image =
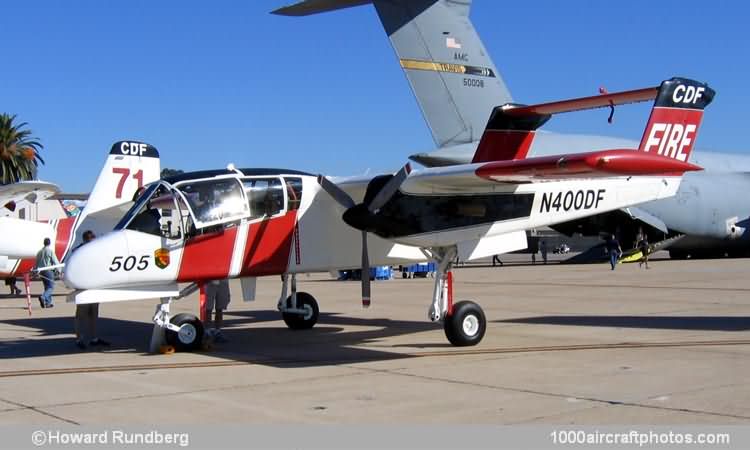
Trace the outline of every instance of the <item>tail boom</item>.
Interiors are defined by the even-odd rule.
[[[496,161],[481,165],[476,171],[478,177],[501,182],[515,182],[541,180],[556,180],[580,178],[595,178],[619,176],[660,175],[671,176],[681,176],[684,172],[702,170],[699,166],[690,163],[653,154],[645,153],[627,149],[617,149],[593,152],[530,158],[520,160]]]

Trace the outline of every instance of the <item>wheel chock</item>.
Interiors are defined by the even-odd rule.
[[[163,345],[159,347],[159,351],[161,354],[170,355],[175,353],[175,349],[174,346],[170,345]]]

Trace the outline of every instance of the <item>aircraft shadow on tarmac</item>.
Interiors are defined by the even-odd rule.
[[[392,320],[385,318],[354,318],[321,312],[318,324],[310,330],[290,331],[282,322],[278,311],[270,310],[256,311],[231,311],[226,313],[223,331],[229,342],[217,345],[210,351],[201,353],[208,356],[273,366],[296,367],[335,365],[357,362],[382,361],[412,357],[411,355],[391,350],[400,347],[378,341],[391,337],[429,331],[442,334],[442,326],[428,322]],[[32,317],[5,321],[9,325],[39,330],[35,337],[0,341],[0,359],[40,357],[83,353],[74,346],[73,321],[72,317]],[[96,324],[101,337],[111,342],[111,346],[106,348],[97,347],[82,351],[87,353],[108,352],[146,353],[153,326],[151,322],[141,322],[101,317]],[[344,331],[344,326],[368,328]],[[252,326],[265,322],[265,326]],[[277,321],[278,326],[268,325]],[[358,348],[365,345],[370,348]]]
[[[512,323],[558,325],[608,327],[686,330],[723,331],[745,331],[750,330],[750,317],[732,316],[614,316],[592,315],[572,315],[570,316],[542,316],[492,321],[496,323]]]

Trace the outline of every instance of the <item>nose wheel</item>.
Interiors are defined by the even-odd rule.
[[[296,306],[291,295],[286,299],[282,313],[282,317],[284,321],[289,328],[294,330],[309,329],[313,327],[317,322],[319,315],[319,308],[317,302],[313,296],[305,292],[298,292],[296,295]]]
[[[186,314],[178,314],[170,318],[170,323],[178,328],[176,331],[170,328],[165,331],[165,338],[168,344],[172,346],[177,351],[191,351],[199,349],[201,345],[204,332],[203,324],[197,317],[191,314]]]
[[[444,327],[445,335],[452,344],[456,346],[472,346],[478,344],[482,339],[486,330],[486,319],[482,309],[478,304],[470,301],[457,302],[453,307],[453,312],[444,318]]]

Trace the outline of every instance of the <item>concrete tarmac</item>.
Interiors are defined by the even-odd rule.
[[[742,259],[687,261],[654,261],[649,271],[630,263],[611,271],[608,265],[513,264],[504,257],[505,267],[456,268],[456,300],[473,299],[483,306],[489,325],[484,340],[477,347],[457,348],[448,345],[441,326],[427,321],[433,279],[397,279],[373,283],[373,304],[368,310],[360,307],[358,282],[334,282],[328,274],[301,275],[298,289],[312,293],[320,303],[321,317],[314,330],[288,331],[275,308],[281,286],[277,276],[258,279],[257,302],[242,303],[239,282],[232,281],[232,299],[224,331],[229,341],[207,352],[160,355],[147,354],[156,300],[101,305],[100,336],[113,343],[111,348],[81,351],[74,346],[73,323],[74,305],[65,303],[65,288],[58,282],[55,308],[40,310],[35,298],[31,317],[25,308],[25,298],[0,298],[0,424],[269,424],[301,423],[408,424],[749,424],[750,420],[750,261]],[[197,294],[175,303],[174,312],[197,312]],[[33,293],[39,293],[41,285],[34,282]]]

